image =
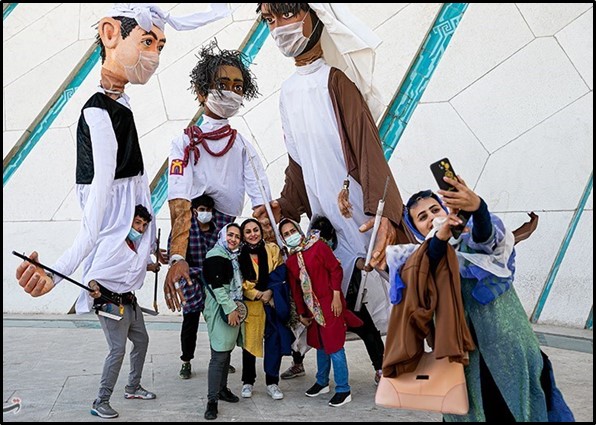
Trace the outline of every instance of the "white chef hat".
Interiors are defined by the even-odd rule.
[[[106,15],[108,17],[126,17],[135,19],[139,26],[146,31],[150,31],[154,24],[163,31],[166,23],[179,31],[190,30],[195,29],[228,16],[231,14],[226,3],[211,3],[209,11],[203,12],[199,12],[187,15],[175,17],[168,12],[165,12],[155,4],[147,3],[115,3]]]

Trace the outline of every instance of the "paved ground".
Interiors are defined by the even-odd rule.
[[[83,422],[103,420],[88,414],[96,394],[102,366],[107,350],[103,334],[95,316],[75,316],[3,315],[3,401],[5,409],[15,397],[21,400],[20,410],[3,413],[3,422],[22,421],[38,421]],[[257,364],[258,376],[253,397],[234,404],[219,402],[219,421],[271,422],[299,421],[402,422],[432,422],[442,420],[438,414],[380,408],[374,405],[373,370],[361,340],[353,340],[346,343],[353,397],[353,402],[339,408],[333,408],[326,405],[331,394],[312,399],[304,396],[304,391],[314,383],[316,370],[314,353],[308,353],[306,360],[306,376],[281,382],[280,386],[285,395],[283,400],[275,401],[266,395],[261,360]],[[129,360],[124,364],[111,404],[120,414],[119,421],[203,421],[207,389],[208,339],[203,323],[199,333],[197,355],[193,363],[193,378],[186,381],[179,379],[179,331],[181,317],[158,317],[147,318],[150,340],[149,350],[142,383],[148,389],[157,393],[158,399],[149,401],[125,400],[123,394]],[[538,326],[535,330],[554,365],[557,382],[578,421],[593,422],[593,374],[592,331]],[[229,386],[238,395],[241,388],[240,373],[230,375]],[[232,363],[240,370],[241,350],[233,351]],[[290,357],[283,359],[282,370],[291,364]]]

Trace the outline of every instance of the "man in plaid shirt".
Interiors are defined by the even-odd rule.
[[[191,375],[191,366],[190,361],[194,358],[200,315],[204,308],[204,289],[200,278],[204,261],[207,253],[216,244],[219,231],[226,225],[233,222],[236,218],[221,213],[214,209],[214,201],[209,195],[203,195],[192,200],[191,207],[192,212],[191,223],[186,259],[189,265],[190,276],[194,284],[190,285],[183,279],[181,280],[182,288],[186,302],[183,306],[183,320],[181,332],[181,344],[182,352],[181,359],[183,363],[179,375],[181,379],[189,379]]]

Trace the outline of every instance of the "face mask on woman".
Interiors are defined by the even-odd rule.
[[[206,104],[207,108],[221,118],[229,118],[237,114],[243,102],[243,97],[229,90],[220,91],[216,90],[209,90],[209,93],[207,97]]]
[[[302,21],[278,27],[272,30],[271,34],[276,44],[284,56],[289,57],[296,57],[303,53],[310,39],[310,38],[304,36],[303,31],[304,21],[309,12],[308,11]],[[319,22],[319,20],[312,31],[313,34]]]
[[[297,247],[300,243],[303,236],[299,233],[295,233],[285,238],[286,243],[289,247],[293,248]]]

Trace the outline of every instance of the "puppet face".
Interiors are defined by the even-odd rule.
[[[267,23],[272,36],[281,52],[288,57],[296,57],[303,54],[313,32],[312,21],[309,11],[300,10],[298,13],[287,12],[282,14],[273,12],[267,3],[263,3],[261,10],[262,19]]]
[[[106,49],[106,60],[103,66],[132,84],[145,84],[156,70],[159,64],[159,56],[165,44],[166,40],[163,31],[154,25],[148,33],[137,25],[126,38],[122,39],[120,31],[120,22],[112,18],[105,18],[100,21],[99,28],[100,36]]]
[[[242,105],[244,90],[244,81],[241,70],[234,66],[228,65],[220,66],[216,75],[215,80],[211,86],[209,93],[206,97],[201,95],[198,96],[199,100],[205,107],[205,114],[216,119],[226,119],[236,115]]]
[[[447,213],[441,206],[437,200],[432,197],[420,199],[410,207],[409,212],[413,223],[419,232],[425,237],[426,237],[433,227],[433,219],[437,217],[446,217]]]
[[[262,237],[260,229],[257,223],[253,222],[250,222],[244,226],[243,233],[244,240],[251,245],[255,245],[261,241]]]
[[[226,242],[227,240],[229,250],[233,252],[237,249],[240,243],[241,239],[240,229],[238,227],[234,226],[229,226],[227,230],[226,237]]]

